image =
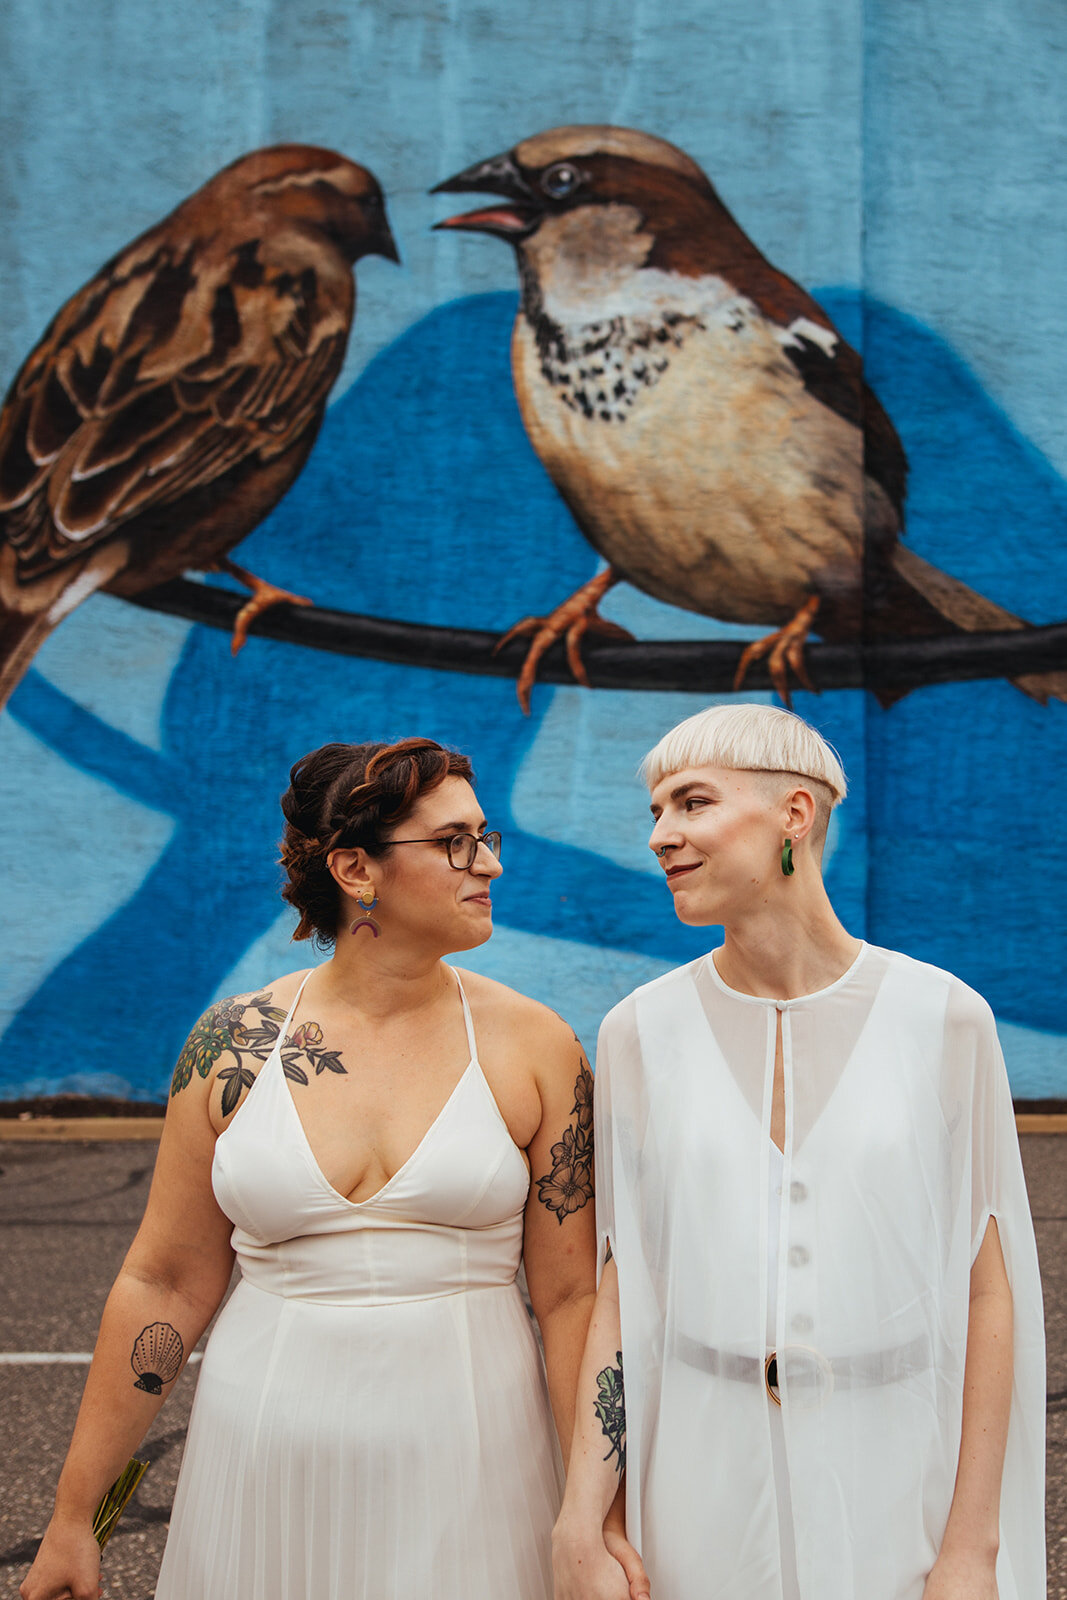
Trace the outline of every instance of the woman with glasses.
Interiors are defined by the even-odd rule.
[[[599,1036],[596,1079],[597,1211],[605,1262],[579,1389],[564,1508],[556,1531],[557,1600],[699,1600],[1044,1600],[1043,1437],[1045,1398],[1041,1285],[1008,1083],[989,1005],[951,974],[852,937],[836,917],[821,877],[831,812],[846,793],[839,760],[813,727],[771,705],[718,705],[679,724],[646,757],[654,852],[681,922],[724,930],[718,948],[640,988],[609,1013]],[[631,1583],[602,1538],[601,1520],[624,1474],[628,1533],[643,1555],[650,1583]],[[883,853],[907,851],[906,818],[870,842]]]
[[[484,944],[492,930],[491,890],[500,873],[500,833],[487,831],[466,758],[423,738],[388,745],[326,745],[295,764],[284,799],[284,896],[300,913],[295,939],[313,938],[333,951],[326,962],[214,1004],[195,1026],[178,1062],[147,1213],[110,1297],[52,1521],[22,1593],[25,1600],[96,1597],[98,1562],[91,1529],[94,1506],[131,1454],[224,1297],[235,1255],[242,1274],[212,1333],[204,1357],[156,1600],[550,1600],[550,1531],[559,1507],[563,1472],[551,1416],[567,1449],[579,1363],[595,1292],[591,1077],[576,1036],[553,1012],[497,983],[446,965],[443,957]],[[544,1366],[515,1277],[521,1258],[544,1344]]]

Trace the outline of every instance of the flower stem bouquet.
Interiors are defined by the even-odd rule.
[[[148,1466],[148,1462],[131,1459],[118,1478],[101,1500],[94,1517],[93,1532],[101,1549],[105,1547],[123,1510],[139,1484]]]

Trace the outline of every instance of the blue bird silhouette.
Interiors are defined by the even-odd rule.
[[[174,836],[135,894],[47,975],[0,1039],[0,1092],[17,1093],[31,1061],[54,1073],[119,1073],[135,1093],[155,1093],[192,1022],[238,959],[278,916],[277,801],[295,757],[323,741],[428,733],[473,755],[485,813],[507,832],[506,872],[498,898],[497,924],[678,963],[699,954],[715,937],[674,922],[656,878],[620,867],[603,855],[525,833],[511,815],[516,776],[552,700],[544,693],[529,721],[516,714],[512,683],[342,658],[256,638],[233,664],[224,635],[194,627],[172,676],[163,712],[163,753],[149,751],[93,718],[31,670],[11,700],[10,712],[67,760],[176,820]],[[329,413],[305,471],[288,496],[241,548],[250,563],[301,554],[295,576],[324,605],[426,622],[496,630],[518,607],[535,609],[592,575],[594,558],[529,447],[513,397],[505,347],[515,297],[489,294],[436,309],[379,356]],[[803,697],[801,708],[837,746],[854,781],[828,883],[845,921],[857,932],[952,969],[982,990],[1001,1017],[1059,1032],[1064,1022],[1048,962],[1067,947],[1060,878],[1061,830],[1048,805],[1048,774],[1067,770],[1067,713],[1029,703],[1004,683],[948,685],[919,692],[886,712],[855,691]],[[1067,575],[1067,484],[1016,431],[946,345],[914,320],[838,289],[819,297],[848,338],[861,323],[869,372],[901,434],[912,464],[910,540],[922,553],[1037,621],[1054,620]],[[619,720],[621,697],[592,694],[593,715]]]

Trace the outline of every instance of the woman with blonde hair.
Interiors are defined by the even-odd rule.
[[[574,1448],[554,1546],[557,1600],[697,1600],[1037,1600],[1045,1594],[1043,1511],[1044,1364],[1040,1277],[1008,1086],[990,1007],[951,974],[852,937],[835,916],[820,873],[827,828],[847,786],[836,755],[814,728],[777,707],[716,706],[673,728],[644,761],[654,822],[650,840],[683,923],[723,926],[717,950],[640,988],[609,1013],[600,1034],[596,1072],[597,1204],[602,1276],[581,1373]],[[628,1534],[649,1576],[631,1584],[600,1536],[601,1521],[624,1475]],[[873,847],[907,849],[903,837]]]

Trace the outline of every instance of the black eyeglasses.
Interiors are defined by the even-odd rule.
[[[502,837],[500,832],[493,830],[477,836],[471,833],[463,832],[446,837],[402,840],[389,840],[388,844],[431,843],[446,847],[450,866],[458,871],[469,870],[474,864],[479,844],[484,844],[496,860],[500,860]]]

